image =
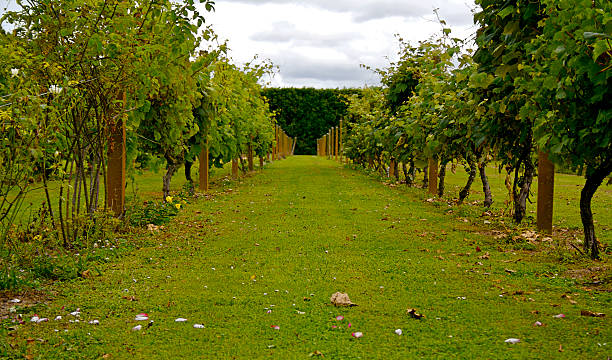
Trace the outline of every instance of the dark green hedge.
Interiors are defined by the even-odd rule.
[[[290,137],[298,137],[295,153],[297,155],[316,155],[316,140],[326,133],[328,129],[339,124],[340,119],[345,118],[347,107],[343,100],[344,97],[353,94],[360,93],[360,89],[325,89],[303,88],[267,88],[263,90],[263,95],[268,99],[271,109],[277,113],[276,119],[278,123]]]

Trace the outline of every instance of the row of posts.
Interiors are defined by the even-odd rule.
[[[553,207],[554,185],[554,165],[548,158],[546,153],[540,152],[538,163],[538,188],[537,211],[537,226],[540,231],[547,233],[552,234]],[[340,120],[339,126],[333,127],[322,137],[317,140],[317,156],[326,157],[333,160],[343,162],[343,122]],[[438,169],[439,165],[436,159],[430,158],[428,164],[429,178],[428,190],[430,194],[437,195],[438,191]],[[389,177],[396,172],[396,167],[400,165],[393,160],[390,162]]]
[[[547,154],[543,152],[539,152],[538,159],[538,187],[537,210],[537,229],[545,233],[552,234],[553,228],[554,170],[554,165],[549,159]],[[429,172],[429,183],[428,190],[430,194],[435,195],[438,193],[438,161],[430,158],[428,166]],[[397,166],[395,163],[390,166]]]
[[[125,115],[122,110],[117,121],[111,125],[110,130],[106,184],[106,200],[109,207],[116,216],[123,216],[125,205],[126,171],[126,140]],[[271,149],[267,156],[267,161],[273,161],[283,159],[294,154],[297,138],[291,138],[284,132],[280,126],[275,125],[274,135],[274,141]],[[209,191],[209,145],[207,139],[200,153],[199,182],[199,189],[204,192]],[[249,145],[246,156],[248,161],[249,170],[254,171],[253,147]],[[240,157],[232,160],[232,177],[238,178],[239,162]],[[126,94],[123,92],[118,96],[123,102],[125,107]],[[264,157],[259,157],[260,167],[264,166]]]
[[[267,156],[267,160],[270,161],[280,160],[294,154],[297,138],[291,138],[284,132],[280,126],[275,125],[274,136],[274,143],[270,151]],[[209,154],[208,139],[206,145],[202,150],[200,158],[200,190],[204,192],[209,191],[209,176],[208,172],[209,166]],[[249,171],[254,171],[254,155],[252,146],[249,144],[246,155]],[[231,172],[233,180],[239,178],[239,164],[240,158],[236,158],[232,160],[232,167]],[[259,158],[260,168],[263,168],[265,159],[260,156]]]
[[[343,122],[344,121],[340,120],[339,126],[332,127],[325,135],[317,140],[317,156],[327,157],[328,159],[332,159],[338,161],[343,162],[344,158],[343,153]]]

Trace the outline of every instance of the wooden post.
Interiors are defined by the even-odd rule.
[[[341,164],[343,161],[343,122],[344,121],[340,120],[339,133],[339,150],[340,154],[339,155]]]
[[[337,127],[335,127],[335,161],[338,161],[339,157],[338,155],[339,147],[339,128]]]
[[[232,177],[233,179],[237,179],[239,175],[239,164],[238,159],[233,159],[232,162]]]
[[[108,159],[106,185],[106,204],[117,217],[123,216],[125,204],[126,168],[126,131],[123,113],[123,108],[126,102],[126,93],[122,92],[118,99],[123,101],[123,106],[120,113],[116,115],[116,122],[111,121],[109,125],[110,131],[108,150]]]
[[[389,174],[388,177],[390,178],[394,177],[394,175],[396,170],[395,169],[397,165],[394,159],[391,159],[390,162],[389,170]]]
[[[277,160],[280,160],[281,158],[280,151],[281,153],[280,146],[280,128],[281,127],[277,126],[276,141],[276,156]]]
[[[428,163],[429,177],[429,193],[433,195],[437,195],[438,191],[438,161],[432,158],[430,158]]]
[[[254,171],[254,162],[253,149],[251,143],[249,143],[248,146],[248,155],[247,153],[248,159],[248,163],[249,171]]]
[[[200,161],[199,172],[199,182],[200,180],[199,188],[201,191],[206,192],[209,190],[209,152],[208,139],[206,139],[205,146],[202,148],[199,161]]]
[[[273,146],[273,161],[278,160],[278,127],[276,124],[275,127],[274,132],[275,132],[274,136],[274,140],[275,142]]]
[[[549,159],[547,154],[543,152],[539,152],[538,169],[538,187],[537,210],[537,226],[540,231],[550,234],[552,234],[553,224],[553,212],[554,180],[554,164]]]

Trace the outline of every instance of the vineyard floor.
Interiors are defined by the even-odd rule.
[[[48,358],[303,358],[323,356],[327,358],[515,358],[604,359],[612,354],[612,298],[608,260],[596,263],[574,258],[562,262],[553,242],[535,241],[535,248],[521,249],[500,237],[503,229],[498,220],[482,221],[483,208],[472,204],[451,207],[445,202],[432,200],[420,189],[386,185],[368,175],[321,158],[298,156],[271,164],[263,171],[217,189],[209,196],[195,200],[160,232],[135,234],[149,244],[110,264],[103,265],[88,278],[47,286],[48,302],[20,310],[27,322],[3,333],[9,357]],[[329,297],[337,291],[346,292],[357,306],[340,308],[332,305]],[[606,317],[581,316],[583,310],[606,313]],[[36,314],[51,320],[38,323],[29,321]],[[147,313],[148,320],[134,320],[139,313]],[[423,318],[408,314],[408,309],[415,309]],[[510,338],[521,339],[516,345],[504,342]]]

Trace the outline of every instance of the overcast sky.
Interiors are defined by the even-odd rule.
[[[280,68],[279,72],[272,80],[272,86],[286,86],[327,88],[360,87],[378,84],[378,76],[370,71],[360,68],[360,63],[375,67],[385,67],[396,58],[398,42],[394,35],[398,34],[413,43],[426,39],[441,29],[432,10],[439,7],[439,14],[453,30],[453,37],[469,38],[475,31],[472,15],[474,0],[217,0],[215,13],[204,15],[221,39],[228,39],[232,57],[236,63],[243,63],[252,59],[254,55],[270,60]]]
[[[200,10],[222,40],[229,40],[230,54],[236,63],[241,64],[249,61],[256,55],[263,59],[269,59],[280,69],[271,81],[271,86],[283,86],[329,88],[360,87],[379,84],[379,77],[371,71],[361,68],[360,63],[379,69],[388,66],[389,62],[397,59],[398,43],[395,33],[415,44],[420,40],[424,40],[441,31],[433,10],[439,7],[439,14],[453,30],[453,37],[470,38],[476,29],[473,23],[472,12],[475,7],[474,0],[217,0],[213,14]],[[16,0],[0,0],[0,10],[2,14],[7,6],[11,9],[16,8]]]

